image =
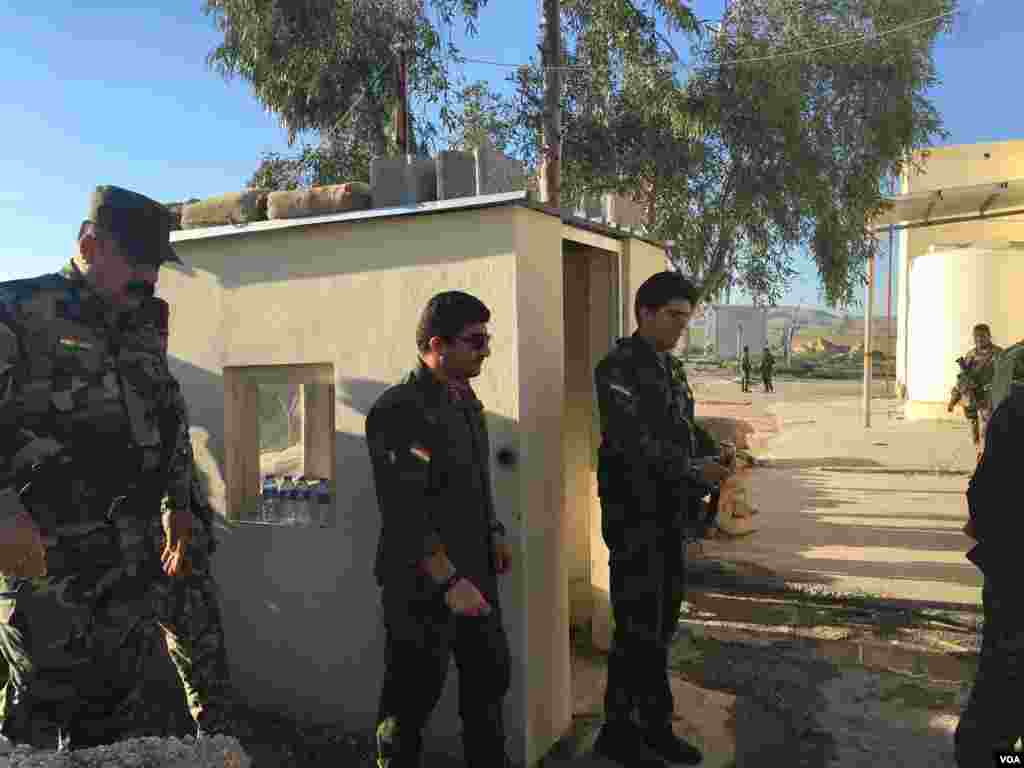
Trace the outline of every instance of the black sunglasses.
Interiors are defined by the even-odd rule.
[[[491,339],[491,335],[484,333],[478,333],[467,336],[458,336],[452,337],[458,340],[463,341],[473,349],[479,351],[487,347]]]

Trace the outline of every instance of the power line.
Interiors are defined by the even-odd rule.
[[[953,16],[957,11],[949,11],[942,14],[904,24],[879,32],[865,35],[834,43],[757,57],[724,61],[710,65],[699,65],[694,68],[705,70],[765,62],[824,51],[880,39],[917,27]],[[513,69],[517,69],[533,66],[529,64],[513,64],[472,57],[460,57],[461,61]],[[588,65],[560,65],[562,66],[540,67],[545,70],[572,71],[593,69]],[[661,68],[652,64],[651,69]]]

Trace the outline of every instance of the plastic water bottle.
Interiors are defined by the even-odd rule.
[[[298,491],[298,500],[296,512],[296,522],[304,526],[312,524],[314,518],[313,511],[313,505],[314,491],[311,482],[305,482]]]
[[[273,475],[267,475],[264,480],[261,496],[260,509],[260,518],[265,522],[271,522],[276,521],[279,511],[280,501],[276,481]]]
[[[331,500],[328,480],[322,478],[318,484],[315,495],[316,506],[318,510],[318,516],[319,524],[323,527],[327,527],[329,522],[329,515]]]
[[[295,485],[291,475],[285,475],[282,483],[279,489],[280,499],[280,510],[277,522],[285,524],[289,524],[294,521],[294,499]]]

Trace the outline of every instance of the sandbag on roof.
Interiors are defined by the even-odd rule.
[[[182,213],[182,228],[187,229],[249,223],[266,219],[267,199],[270,191],[261,189],[248,189],[243,191],[209,198],[184,206]]]
[[[268,219],[290,219],[369,209],[372,205],[370,186],[363,182],[349,182],[347,183],[288,191],[276,191],[269,194],[267,206]]]

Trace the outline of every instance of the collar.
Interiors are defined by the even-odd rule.
[[[441,401],[446,398],[450,403],[457,404],[461,402],[474,403],[479,402],[469,382],[443,382],[438,379],[433,372],[421,359],[412,375],[416,383],[435,401]]]
[[[649,354],[660,363],[663,368],[671,374],[671,364],[668,352],[659,352],[651,342],[636,330],[629,338],[636,346],[643,350],[645,354]]]
[[[97,322],[112,327],[117,327],[121,311],[99,294],[89,283],[84,274],[72,258],[59,272],[69,283],[75,302],[78,306],[81,317],[88,321]]]

